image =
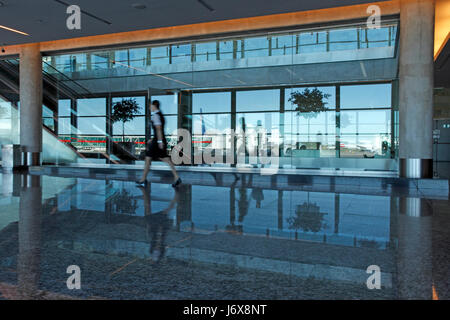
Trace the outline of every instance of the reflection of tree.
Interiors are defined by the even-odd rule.
[[[135,212],[138,206],[137,201],[126,189],[122,189],[121,192],[115,195],[112,202],[115,209],[115,212],[121,214],[135,214]]]
[[[320,212],[320,207],[313,203],[305,202],[301,205],[297,205],[296,213],[295,211],[296,216],[288,218],[287,221],[290,229],[301,229],[304,231],[319,232],[325,225],[323,222],[323,218],[326,213]]]

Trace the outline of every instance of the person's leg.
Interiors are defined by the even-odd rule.
[[[171,169],[172,173],[174,177],[174,181],[176,182],[179,178],[178,174],[175,167],[173,163],[169,157],[165,157],[167,158],[162,158],[161,161],[162,161],[169,165]]]
[[[141,178],[139,181],[139,182],[143,182],[146,181],[147,177],[150,167],[152,159],[151,157],[146,157],[145,159],[145,163],[142,177]]]

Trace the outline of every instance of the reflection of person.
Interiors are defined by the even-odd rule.
[[[243,229],[242,225],[235,225],[235,201],[236,203],[235,194],[235,190],[237,183],[240,179],[237,175],[238,174],[233,174],[235,175],[235,179],[233,183],[231,184],[230,189],[230,224],[226,226],[226,230],[227,232],[243,234]]]
[[[239,193],[239,200],[237,200],[238,204],[239,215],[238,220],[239,223],[242,223],[244,219],[248,212],[249,206],[250,201],[247,196],[247,186],[245,181],[246,179],[245,174],[242,178],[241,186],[240,186],[238,191]]]
[[[153,213],[152,214],[151,209],[150,188],[146,187],[139,187],[143,195],[144,200],[145,216],[145,221],[146,221],[148,237],[150,241],[150,246],[149,251],[152,258],[158,262],[161,261],[165,254],[166,245],[165,244],[166,237],[171,224],[171,220],[169,217],[169,213],[174,207],[179,198],[178,191],[175,190],[174,197],[167,208],[161,211]]]
[[[150,167],[152,159],[153,160],[159,159],[169,165],[175,180],[172,186],[176,187],[182,182],[180,177],[179,177],[174,165],[169,156],[167,152],[167,143],[164,132],[165,119],[160,109],[160,103],[158,100],[154,100],[151,105],[151,121],[154,134],[154,137],[147,142],[148,146],[146,153],[145,162],[142,178],[135,182],[139,185],[145,185],[147,182],[147,177]]]

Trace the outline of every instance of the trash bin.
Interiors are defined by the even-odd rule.
[[[11,170],[15,168],[20,167],[22,164],[22,159],[21,146],[16,144],[4,144],[6,145],[2,145],[2,166],[3,170]]]

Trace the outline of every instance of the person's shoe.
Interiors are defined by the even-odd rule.
[[[138,180],[135,181],[135,182],[137,186],[144,186],[144,188],[147,184],[147,180],[142,181]]]
[[[172,188],[173,186],[174,188],[180,185],[182,182],[181,178],[179,178],[172,184]]]

